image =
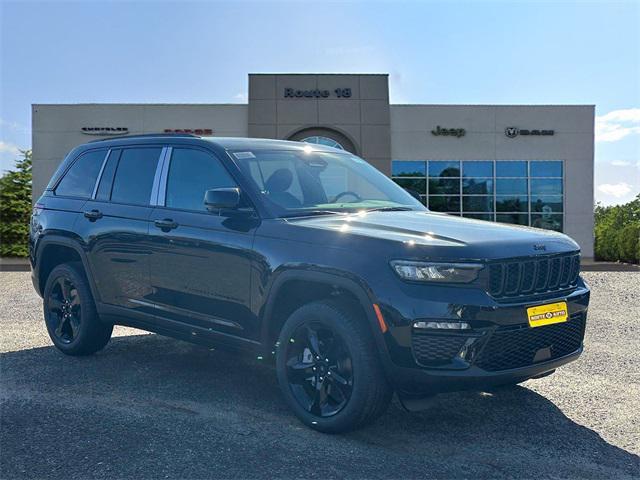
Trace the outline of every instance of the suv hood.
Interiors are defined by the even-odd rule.
[[[345,215],[336,215],[288,220],[291,224],[316,229],[337,231],[346,237],[365,237],[400,243],[404,246],[413,249],[421,246],[429,248],[430,252],[438,257],[488,259],[577,251],[579,247],[573,240],[563,234],[546,230],[464,218],[439,213],[415,211],[377,211]]]

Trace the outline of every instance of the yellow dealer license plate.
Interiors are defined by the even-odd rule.
[[[528,319],[530,327],[538,327],[551,324],[566,322],[568,319],[568,311],[566,302],[555,303],[527,308]]]

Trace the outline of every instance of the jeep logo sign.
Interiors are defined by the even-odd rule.
[[[555,134],[554,130],[526,129],[520,129],[517,127],[507,127],[505,130],[505,135],[509,138],[514,138],[519,135],[524,136],[550,136]]]
[[[431,130],[431,134],[435,136],[451,136],[459,138],[466,134],[466,130],[463,128],[442,128],[438,125],[435,130]]]

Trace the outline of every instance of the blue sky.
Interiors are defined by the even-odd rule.
[[[596,199],[608,204],[628,201],[640,191],[640,2],[332,2],[97,2],[14,2],[1,0],[0,170],[10,167],[18,149],[31,146],[30,107],[31,103],[130,102],[245,103],[248,72],[327,72],[390,73],[391,103],[451,103],[596,104]]]

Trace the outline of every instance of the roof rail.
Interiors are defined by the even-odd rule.
[[[194,134],[186,133],[150,133],[148,134],[126,135],[122,135],[92,140],[87,143],[92,143],[111,140],[126,139],[132,139],[162,137],[183,137],[200,138],[200,136]]]

